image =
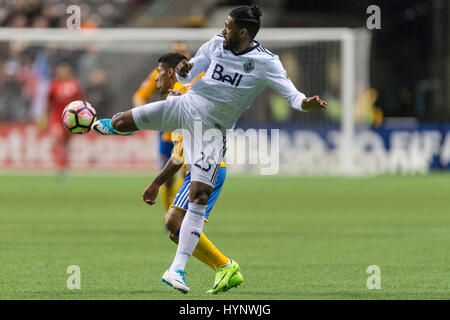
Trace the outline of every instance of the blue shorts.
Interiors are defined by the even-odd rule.
[[[191,178],[190,171],[186,175],[182,185],[178,191],[173,202],[171,206],[182,210],[187,212],[189,200],[189,193]],[[218,198],[224,183],[226,176],[226,167],[220,167],[219,169],[217,178],[212,192],[209,198],[207,208],[205,215],[205,221],[207,222],[211,211],[214,205]]]
[[[170,159],[172,152],[174,146],[172,141],[168,141],[163,139],[163,132],[159,132],[159,148],[160,160],[160,164],[161,168],[163,168],[168,160]]]

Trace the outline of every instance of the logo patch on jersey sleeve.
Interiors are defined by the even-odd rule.
[[[245,73],[249,73],[254,70],[254,63],[252,59],[250,59],[246,61],[243,66],[244,67],[244,71]]]

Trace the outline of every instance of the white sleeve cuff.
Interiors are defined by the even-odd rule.
[[[176,77],[178,81],[179,82],[184,85],[188,84],[189,81],[187,80],[189,77],[184,78],[182,77],[177,73],[176,72]]]
[[[303,100],[307,99],[306,98],[306,96],[302,93],[300,93],[295,99],[293,104],[292,102],[292,107],[297,110],[300,111],[305,112],[307,111],[303,110],[302,105]]]

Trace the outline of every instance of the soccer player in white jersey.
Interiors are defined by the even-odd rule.
[[[101,119],[94,123],[93,130],[98,133],[109,135],[128,135],[137,130],[175,131],[182,128],[184,154],[186,164],[191,173],[191,181],[188,210],[182,223],[179,235],[179,242],[173,263],[164,274],[162,280],[181,292],[189,292],[185,277],[185,267],[202,233],[207,203],[217,177],[217,172],[225,153],[225,131],[232,128],[245,110],[249,107],[255,98],[267,85],[287,99],[292,107],[300,111],[310,111],[328,108],[326,103],[317,96],[307,97],[296,89],[283,67],[277,55],[270,52],[254,39],[260,27],[261,9],[256,5],[239,7],[232,10],[225,21],[225,29],[201,46],[193,59],[180,62],[176,68],[177,77],[180,83],[186,84],[206,69],[205,75],[195,82],[187,94],[179,96],[170,96],[164,100],[143,105],[118,114],[111,119]],[[234,261],[224,270],[222,278],[217,281],[214,288],[219,289],[227,284],[230,279],[239,269],[239,265]]]

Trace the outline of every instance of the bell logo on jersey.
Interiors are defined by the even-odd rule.
[[[238,87],[243,75],[238,73],[235,73],[233,77],[230,75],[223,74],[224,68],[223,66],[217,63],[214,69],[214,71],[212,75],[212,79],[223,82],[228,82],[232,85]]]

